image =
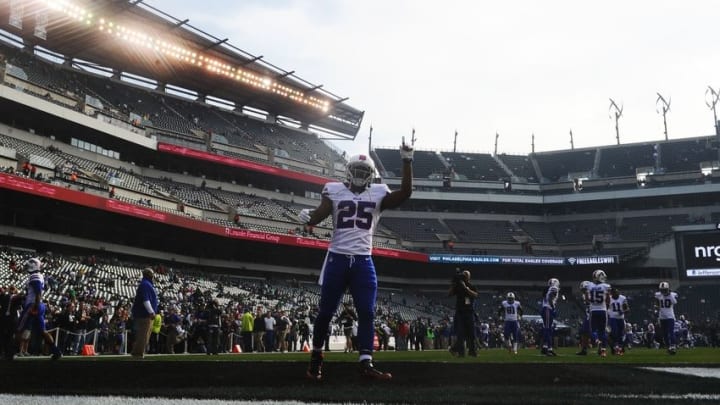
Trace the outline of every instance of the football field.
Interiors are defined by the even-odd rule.
[[[606,403],[679,404],[720,403],[720,349],[698,348],[681,350],[674,357],[661,350],[635,349],[622,356],[575,356],[575,349],[560,349],[557,357],[541,356],[536,349],[521,350],[517,356],[500,349],[482,350],[478,357],[455,358],[445,351],[379,352],[375,355],[377,367],[393,373],[393,380],[386,382],[365,381],[359,377],[355,354],[336,352],[326,353],[323,382],[307,381],[304,377],[308,353],[229,354],[217,356],[195,355],[167,355],[149,356],[143,360],[133,360],[127,356],[66,357],[56,363],[44,358],[28,358],[0,363],[0,392],[8,394],[31,395],[79,395],[94,396],[91,403],[119,403],[112,396],[167,398],[173,399],[264,400],[334,403],[396,403],[585,404]],[[62,398],[52,397],[52,403],[64,403]]]

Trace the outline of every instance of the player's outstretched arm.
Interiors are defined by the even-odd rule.
[[[298,217],[303,224],[313,226],[319,223],[331,214],[332,210],[332,202],[328,197],[323,197],[320,204],[317,208],[313,210],[309,209],[304,209],[300,211]]]
[[[400,189],[389,193],[382,201],[381,210],[397,208],[412,195],[412,163],[414,151],[412,146],[404,144],[404,139],[400,147],[400,154],[403,161],[403,171],[401,185]]]

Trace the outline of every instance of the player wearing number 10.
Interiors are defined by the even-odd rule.
[[[659,291],[655,293],[655,304],[658,311],[658,316],[660,324],[663,342],[667,348],[669,354],[674,355],[676,352],[676,340],[674,330],[675,318],[674,307],[677,303],[677,292],[670,292],[670,284],[667,282],[661,282],[659,285]]]
[[[352,296],[358,317],[358,345],[361,376],[374,379],[387,380],[392,378],[391,374],[377,370],[372,362],[375,306],[377,289],[377,278],[371,254],[373,233],[382,211],[398,207],[412,195],[412,168],[413,148],[403,142],[399,152],[403,161],[403,172],[400,190],[392,191],[384,184],[374,184],[375,167],[369,156],[357,155],[350,158],[346,168],[346,183],[334,182],[325,184],[320,205],[315,210],[303,209],[298,216],[305,225],[315,225],[332,214],[334,230],[320,276],[321,292],[318,315],[314,323],[312,352],[307,377],[313,380],[322,380],[322,350],[331,320],[347,288]]]

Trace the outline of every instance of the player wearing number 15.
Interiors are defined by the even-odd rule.
[[[659,291],[655,293],[655,305],[658,310],[658,316],[660,324],[663,342],[667,348],[669,354],[674,355],[676,352],[676,340],[674,330],[675,318],[674,307],[677,303],[677,292],[670,292],[670,284],[667,282],[661,282],[659,285]]]
[[[598,349],[598,354],[604,358],[607,354],[607,346],[608,342],[607,329],[607,310],[610,300],[610,292],[611,286],[606,283],[607,276],[603,270],[595,270],[593,273],[593,279],[586,292],[586,297],[585,301],[588,303],[590,312],[590,326],[592,339],[599,342]]]
[[[346,168],[346,183],[332,182],[324,186],[321,202],[315,210],[304,209],[298,215],[303,224],[313,226],[332,214],[334,230],[320,276],[321,294],[318,314],[314,323],[312,352],[307,377],[314,380],[322,380],[322,353],[330,322],[345,292],[349,287],[358,317],[358,332],[357,337],[361,375],[368,378],[386,380],[391,379],[391,374],[377,370],[372,363],[375,307],[377,290],[377,280],[372,255],[372,236],[382,211],[398,207],[412,195],[412,168],[413,148],[403,143],[400,148],[400,156],[403,161],[403,172],[400,190],[392,191],[384,184],[374,184],[375,168],[369,156],[357,155],[350,158]]]

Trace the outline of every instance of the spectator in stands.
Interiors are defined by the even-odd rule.
[[[265,352],[265,317],[262,312],[262,308],[258,307],[256,315],[254,319],[253,331],[254,339],[254,350],[258,352]]]
[[[151,332],[149,343],[149,348],[148,352],[151,354],[160,354],[160,333],[162,329],[163,323],[163,315],[162,310],[156,313],[153,319],[152,327]]]
[[[344,335],[346,339],[346,343],[344,351],[346,353],[353,352],[354,348],[353,349],[352,339],[353,323],[357,320],[357,316],[355,312],[350,303],[346,302],[343,305],[343,309],[338,318],[342,326]]]
[[[272,352],[277,350],[275,336],[275,330],[277,325],[277,321],[273,316],[271,311],[267,311],[263,319],[264,323],[265,335],[265,351]]]
[[[278,350],[283,353],[286,353],[288,350],[288,346],[287,337],[292,326],[292,323],[290,319],[287,315],[286,311],[282,310],[280,314],[279,320],[277,322],[277,332],[278,330],[277,340]]]
[[[158,302],[157,293],[153,284],[154,272],[151,268],[145,268],[142,273],[142,278],[138,286],[132,308],[132,314],[134,325],[135,335],[135,339],[131,353],[134,358],[143,358],[148,344],[155,316],[158,309]]]
[[[310,346],[310,327],[308,323],[304,320],[299,321],[300,324],[298,330],[300,338],[300,349],[304,351],[305,345]]]
[[[253,351],[253,339],[254,321],[254,317],[249,307],[245,307],[241,320],[241,333],[243,344],[243,352],[249,353]]]
[[[322,286],[318,315],[315,319],[312,354],[306,376],[317,381],[322,379],[322,352],[332,318],[345,291],[349,288],[358,314],[358,344],[361,375],[369,378],[387,380],[393,378],[390,373],[380,371],[372,364],[374,319],[377,290],[377,279],[371,254],[372,248],[372,237],[375,226],[383,210],[398,207],[412,195],[412,170],[413,148],[403,142],[399,150],[403,162],[403,172],[400,190],[391,192],[386,184],[374,184],[375,168],[369,156],[359,155],[350,158],[346,168],[346,183],[332,182],[324,186],[320,205],[315,210],[305,209],[300,212],[300,218],[304,225],[314,226],[332,214],[336,224],[319,282]]]
[[[287,336],[288,350],[292,352],[298,351],[298,340],[299,326],[300,320],[293,316],[288,318],[290,318],[291,325],[290,330]]]
[[[213,299],[208,305],[207,311],[208,315],[206,334],[207,350],[207,355],[218,355],[220,350],[220,328],[221,324],[222,310],[217,299]]]
[[[170,354],[174,354],[176,345],[184,340],[186,335],[186,332],[182,326],[182,319],[177,308],[176,307],[172,307],[167,315],[166,322],[166,352]]]
[[[15,286],[10,286],[8,289],[2,288],[0,292],[0,351],[5,359],[12,360],[16,351],[13,336],[18,320],[18,313],[21,307],[22,297],[17,292]]]

